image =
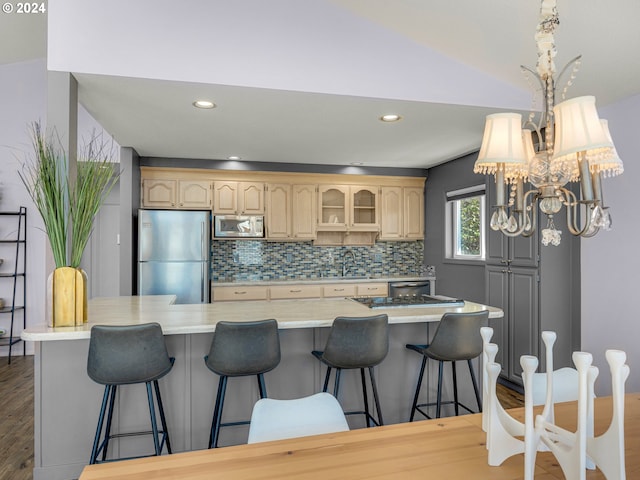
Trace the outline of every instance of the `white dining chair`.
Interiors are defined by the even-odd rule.
[[[578,373],[576,369],[568,367],[563,367],[553,372],[553,403],[557,403],[570,401],[574,401],[578,399]],[[542,405],[546,402],[547,376],[546,372],[538,372],[533,374],[532,384],[533,400],[533,405]]]
[[[268,398],[258,400],[253,409],[249,431],[248,443],[254,443],[350,430],[349,429],[342,407],[334,396],[328,393],[318,393],[313,395],[301,398],[286,400],[279,400]]]

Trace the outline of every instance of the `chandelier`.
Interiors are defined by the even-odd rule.
[[[567,64],[558,76],[559,81],[571,68],[570,76],[561,93],[562,103],[555,103],[558,84],[554,78],[556,51],[553,32],[559,23],[555,0],[542,0],[539,23],[535,36],[538,50],[537,71],[521,66],[526,77],[539,83],[540,111],[535,112],[536,94],[532,111],[524,122],[518,113],[500,113],[487,116],[482,143],[474,169],[475,173],[495,175],[496,203],[489,227],[508,236],[531,236],[537,229],[538,206],[548,222],[542,232],[542,245],[560,245],[561,233],[554,224],[554,216],[565,206],[567,227],[572,236],[593,237],[600,229],[611,230],[611,218],[608,208],[604,206],[601,181],[602,177],[620,175],[623,171],[623,165],[614,147],[606,120],[599,119],[593,95],[565,100],[566,91],[572,84],[581,62],[581,56],[576,57]],[[571,182],[579,182],[581,191],[577,194],[564,186]],[[525,181],[533,187],[525,193]]]

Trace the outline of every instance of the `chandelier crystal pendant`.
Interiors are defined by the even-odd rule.
[[[554,77],[556,72],[554,60],[556,53],[554,37],[555,28],[559,23],[555,0],[542,0],[539,23],[535,35],[538,51],[537,71],[523,66],[522,71],[529,78],[535,78],[539,82],[542,101],[541,112],[532,112],[524,122],[518,113],[500,113],[487,116],[482,143],[474,169],[475,173],[495,176],[496,202],[490,224],[491,228],[508,236],[531,236],[537,228],[538,207],[547,218],[547,226],[541,231],[543,245],[560,245],[562,232],[554,226],[554,215],[566,208],[567,228],[572,235],[587,237],[595,235],[601,229],[610,230],[611,218],[608,208],[604,206],[601,181],[602,177],[620,175],[623,171],[623,165],[613,144],[606,120],[599,119],[593,95],[564,100],[567,89],[571,86],[581,61],[580,55],[570,61],[560,74],[559,79],[571,68],[571,73],[562,92],[562,103],[555,104],[555,98],[558,85]],[[569,182],[580,182],[579,197],[566,187]],[[533,188],[524,193],[525,182],[529,182]]]

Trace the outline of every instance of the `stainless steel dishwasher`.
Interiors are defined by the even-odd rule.
[[[428,279],[424,281],[412,281],[390,282],[389,285],[389,297],[415,297],[423,295],[431,295],[431,283]]]

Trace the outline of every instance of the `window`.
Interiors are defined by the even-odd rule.
[[[485,260],[485,187],[482,185],[449,192],[446,195],[446,213],[445,217],[446,225],[446,257],[451,259],[474,260]]]

